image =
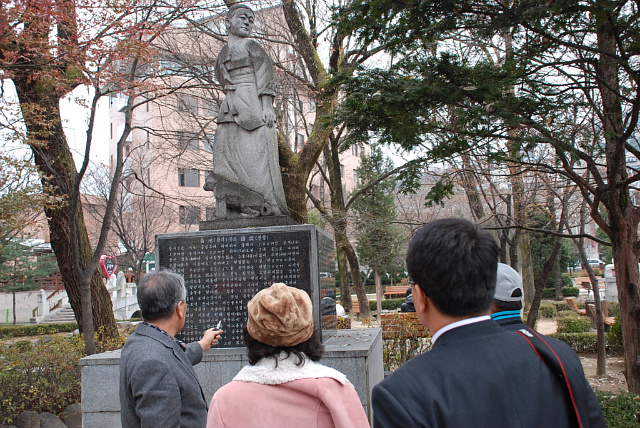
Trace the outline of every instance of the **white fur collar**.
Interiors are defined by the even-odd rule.
[[[253,382],[261,384],[274,385],[280,384],[300,379],[315,378],[332,378],[343,384],[350,383],[344,374],[332,368],[323,365],[317,362],[312,361],[305,356],[305,363],[301,366],[296,366],[297,357],[292,354],[289,358],[285,358],[286,354],[282,353],[278,358],[278,364],[276,368],[275,363],[275,357],[262,358],[256,365],[243,367],[233,380],[238,381]]]

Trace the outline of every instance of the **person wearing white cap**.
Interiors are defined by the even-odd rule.
[[[519,330],[526,327],[521,318],[523,292],[522,279],[518,272],[508,265],[502,263],[498,263],[496,286],[494,297],[491,309],[491,318],[495,320],[499,325],[509,330]]]
[[[524,324],[520,314],[522,307],[523,291],[523,282],[519,273],[507,264],[498,263],[496,286],[491,311],[491,318],[505,329],[517,332],[528,338],[542,356],[549,353],[548,357],[540,357],[546,360],[551,359],[548,363],[550,367],[557,365],[557,370],[563,374],[559,376],[567,379],[566,383],[571,386],[571,394],[583,397],[583,400],[575,400],[575,405],[580,415],[591,415],[591,419],[598,421],[602,418],[600,405],[585,376],[579,358],[565,343],[553,338],[542,335]],[[549,352],[552,348],[555,355],[551,356]]]

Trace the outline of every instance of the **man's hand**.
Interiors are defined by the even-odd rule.
[[[198,342],[204,352],[208,351],[211,347],[217,345],[223,331],[224,330],[217,330],[212,328],[205,331],[202,339]]]

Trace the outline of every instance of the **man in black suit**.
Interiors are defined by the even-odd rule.
[[[605,427],[601,411],[587,405],[593,393],[586,382],[572,386],[580,392],[574,396],[576,408],[563,381],[532,348],[530,341],[521,334],[503,329],[489,316],[495,288],[499,248],[494,238],[480,227],[462,219],[444,219],[431,222],[418,231],[411,241],[407,255],[408,271],[415,284],[413,294],[418,319],[432,332],[432,349],[408,362],[374,388],[372,398],[374,428],[404,427],[465,427],[485,428],[506,427]],[[570,379],[583,370],[570,347],[554,343],[550,346],[563,362]],[[587,413],[576,412],[575,408],[588,409]]]

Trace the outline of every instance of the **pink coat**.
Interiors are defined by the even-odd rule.
[[[353,386],[342,373],[317,363],[308,360],[303,367],[296,366],[287,360],[280,360],[276,369],[271,358],[266,363],[263,359],[255,366],[245,366],[232,382],[219,389],[214,395],[208,413],[207,428],[280,428],[293,427],[316,428],[368,428],[370,425],[359,398]]]

